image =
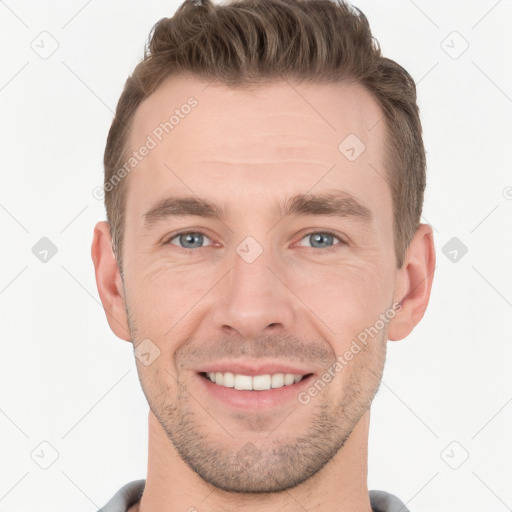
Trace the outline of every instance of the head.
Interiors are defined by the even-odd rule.
[[[126,82],[107,140],[104,159],[107,220],[96,225],[92,251],[99,292],[113,332],[150,354],[151,362],[136,358],[139,377],[154,419],[187,465],[204,480],[224,490],[242,492],[271,492],[293,487],[321,471],[341,450],[368,413],[382,376],[388,339],[403,339],[422,318],[428,302],[435,262],[431,228],[420,223],[425,185],[425,157],[414,80],[399,64],[382,56],[363,13],[338,0],[237,0],[224,5],[185,1],[173,17],[160,20],[153,29],[145,55]],[[245,365],[264,368],[292,367],[309,376],[295,385],[296,399],[277,407],[240,408],[214,402],[204,372]]]

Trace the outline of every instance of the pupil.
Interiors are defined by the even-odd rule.
[[[318,235],[313,235],[313,239],[315,240],[315,244],[317,242],[321,244],[325,242],[327,238],[331,238],[331,235],[330,235],[316,234]]]
[[[198,233],[194,234],[190,234],[182,235],[182,239],[181,241],[186,245],[190,243],[193,244],[193,247],[201,247],[202,237],[203,236]],[[194,242],[194,238],[195,240],[195,245]]]

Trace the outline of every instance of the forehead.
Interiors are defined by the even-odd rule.
[[[391,209],[391,201],[383,167],[385,128],[382,111],[370,93],[360,85],[341,83],[332,84],[277,82],[245,88],[232,88],[223,84],[209,83],[190,76],[178,75],[166,79],[157,90],[140,104],[133,119],[129,140],[130,151],[137,151],[144,146],[151,147],[129,174],[127,208],[137,210],[138,214],[167,195],[185,194],[218,199],[218,203],[227,202],[234,197],[246,207],[251,193],[272,200],[272,192],[286,196],[305,192],[314,187],[316,192],[342,188],[365,203]]]
[[[180,158],[192,148],[201,150],[203,156],[211,154],[219,158],[225,151],[227,156],[242,153],[244,158],[252,155],[247,153],[252,148],[262,152],[258,142],[272,142],[272,148],[267,146],[265,150],[290,146],[299,149],[304,146],[321,146],[330,152],[325,156],[337,159],[340,155],[337,143],[350,133],[368,141],[383,137],[384,124],[382,111],[370,93],[360,85],[339,82],[335,84],[303,83],[299,85],[288,80],[236,88],[215,82],[209,83],[187,75],[177,75],[168,78],[147,98],[139,106],[133,119],[129,142],[130,147],[136,148],[150,135],[160,145],[176,146],[175,160]],[[240,148],[241,141],[246,143]],[[270,140],[270,136],[279,136]],[[231,138],[222,136],[229,134]]]

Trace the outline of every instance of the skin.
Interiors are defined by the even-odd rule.
[[[147,366],[136,359],[138,375],[149,405],[149,451],[147,481],[142,500],[130,509],[148,512],[241,510],[292,511],[314,510],[371,511],[367,485],[367,452],[371,402],[380,385],[388,340],[404,339],[422,318],[429,300],[435,262],[432,228],[421,223],[407,251],[404,265],[397,270],[393,247],[392,200],[383,165],[386,129],[379,106],[368,92],[358,85],[272,83],[245,91],[185,76],[168,78],[136,111],[129,147],[139,148],[157,125],[194,95],[199,104],[127,175],[128,185],[122,279],[113,253],[108,223],[96,223],[92,251],[99,293],[113,333],[136,346],[148,337],[161,354]],[[306,405],[295,400],[265,411],[239,411],[211,400],[199,384],[198,367],[214,360],[297,362],[319,378],[350,346],[353,339],[401,300],[402,307],[371,341]],[[273,210],[293,194],[325,192],[342,189],[373,212],[372,222],[322,215],[280,216]],[[197,216],[167,218],[146,231],[142,216],[155,202],[172,195],[193,195],[213,201],[227,210],[225,220]],[[367,149],[352,163],[337,148],[350,132],[363,141]],[[254,238],[264,251],[254,262],[248,264],[235,250],[248,235]],[[200,245],[175,236],[186,230],[205,233]],[[337,233],[319,244],[309,235],[327,230]],[[250,448],[254,456],[248,461],[241,457]]]

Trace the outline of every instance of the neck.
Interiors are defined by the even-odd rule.
[[[149,443],[148,472],[143,495],[139,504],[129,510],[140,512],[174,512],[186,510],[193,512],[218,512],[229,509],[242,509],[246,512],[255,512],[263,509],[267,512],[297,512],[321,510],[335,510],[339,512],[371,512],[367,483],[367,465],[370,410],[366,410],[344,445],[322,469],[310,478],[293,488],[277,493],[254,494],[230,493],[214,487],[203,480],[181,459],[158,421],[150,410],[149,417]]]

